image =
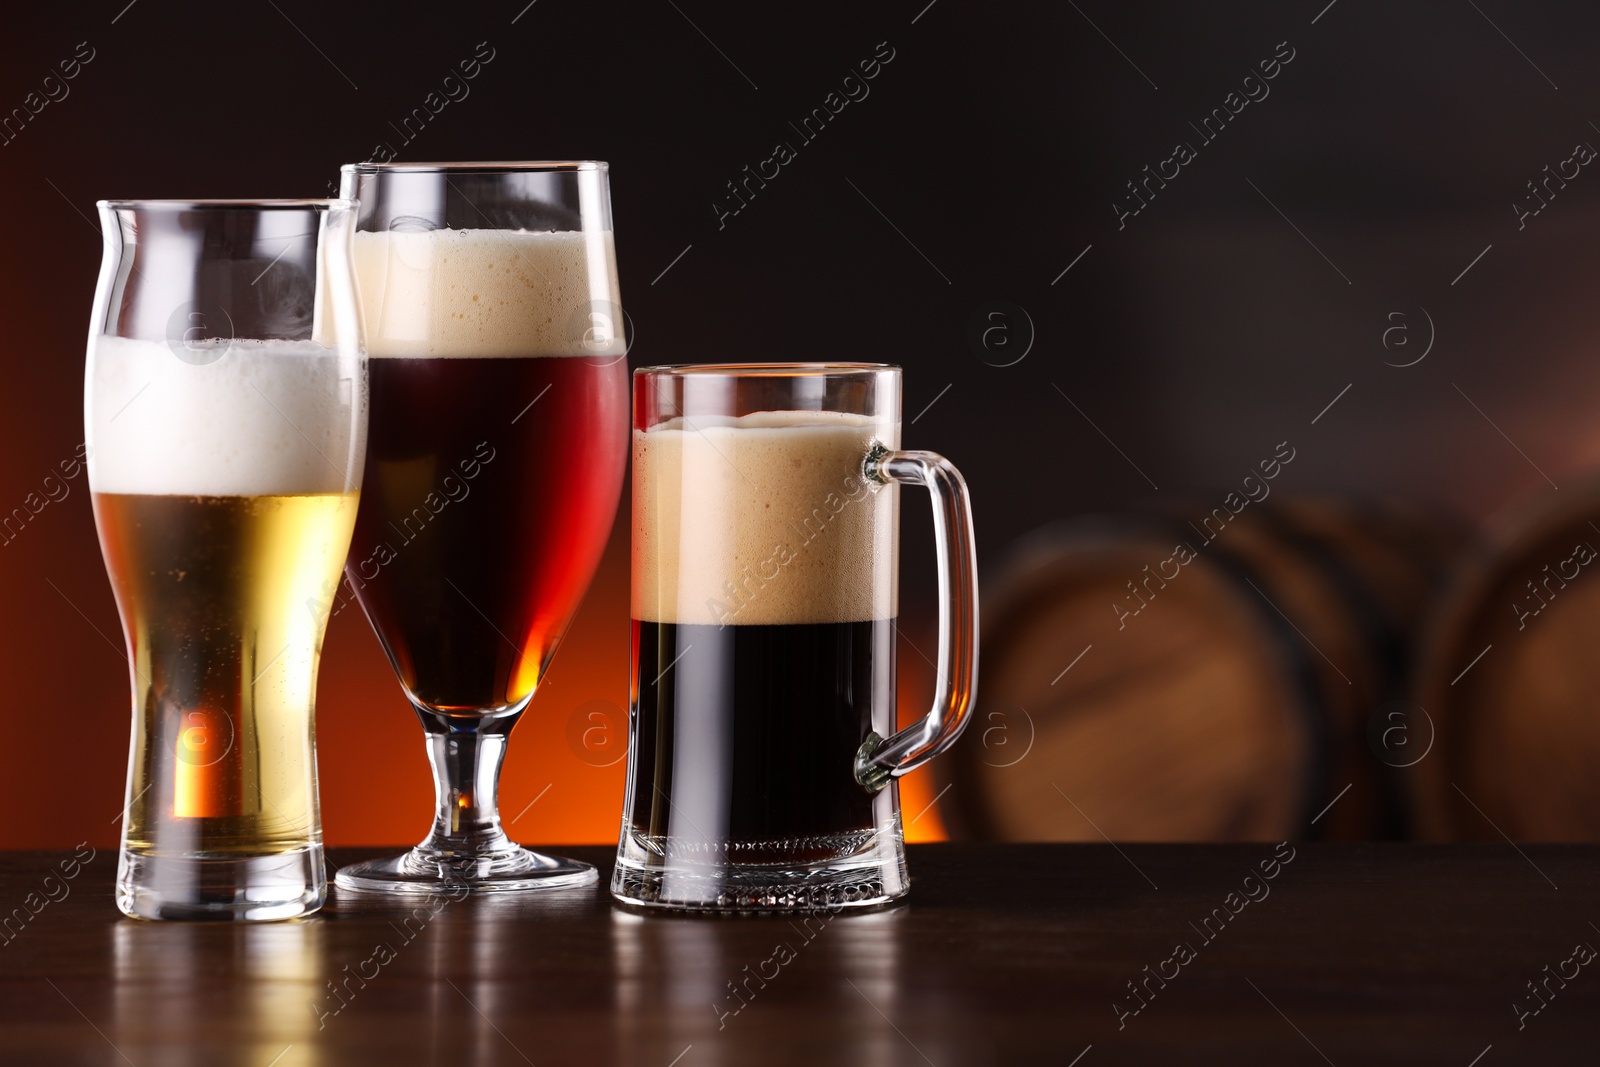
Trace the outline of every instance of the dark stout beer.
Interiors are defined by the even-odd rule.
[[[736,843],[744,862],[781,862],[827,855],[854,835],[867,838],[875,826],[873,799],[855,782],[852,763],[868,733],[892,733],[895,638],[893,620],[783,625],[680,625],[634,621],[634,677],[638,680],[636,764],[629,815],[634,831],[653,839],[723,840]]]
[[[894,488],[869,485],[861,467],[875,440],[892,438],[892,427],[833,412],[764,412],[738,419],[676,419],[634,434],[633,714],[624,847],[708,864],[807,864],[871,847],[894,798],[894,786],[875,796],[855,781],[854,759],[868,735],[894,732]]]

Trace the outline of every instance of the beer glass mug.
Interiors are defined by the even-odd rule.
[[[627,386],[606,163],[368,164],[343,167],[343,194],[360,200],[354,259],[371,360],[372,410],[364,493],[346,573],[426,734],[437,798],[432,833],[410,853],[341,868],[335,880],[341,888],[432,893],[449,888],[507,891],[593,884],[593,866],[531,852],[509,841],[501,826],[496,792],[509,732],[529,702],[596,568],[615,518],[626,461]]]
[[[612,893],[624,903],[710,911],[809,909],[881,904],[902,896],[908,888],[896,779],[949,747],[965,726],[975,691],[977,586],[971,515],[964,481],[953,466],[933,452],[899,451],[901,370],[878,364],[751,364],[645,368],[634,379],[632,580],[633,660],[627,789]],[[898,489],[900,483],[925,485],[933,495],[939,588],[939,644],[934,710],[914,725],[895,733]]]
[[[367,380],[350,260],[356,205],[327,201],[140,201],[99,203],[105,246],[88,341],[85,411],[88,474],[99,538],[124,628],[132,687],[133,726],[116,900],[123,913],[140,918],[282,919],[314,912],[326,898],[312,717],[316,677],[330,605],[324,589],[341,571],[355,521],[366,427]]]

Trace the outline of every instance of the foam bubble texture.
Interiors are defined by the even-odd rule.
[[[173,495],[253,495],[349,491],[359,488],[364,447],[366,388],[355,360],[312,342],[238,340],[222,345],[226,354],[203,365],[180,358],[167,343],[102,336],[91,339],[92,357],[86,400],[90,483],[95,492]],[[212,358],[213,351],[179,349],[192,360]]]
[[[619,356],[624,353],[623,323],[613,321],[620,313],[613,237],[609,232],[543,232],[444,229],[419,231],[357,232],[354,259],[363,308],[369,354],[374,357],[448,357]],[[597,324],[590,311],[606,316]]]
[[[758,412],[738,418],[677,418],[633,435],[632,615],[635,619],[660,623],[735,625],[847,622],[892,618],[897,614],[897,487],[874,485],[861,475],[862,463],[876,442],[890,448],[898,446],[898,426],[840,412]]]

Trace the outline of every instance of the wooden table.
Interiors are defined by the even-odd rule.
[[[22,908],[0,947],[0,1064],[268,1065],[337,1064],[636,1064],[645,1067],[804,1064],[1078,1064],[1455,1065],[1595,1063],[1600,1045],[1600,962],[1577,963],[1574,946],[1600,944],[1600,847],[1481,845],[1126,846],[1121,845],[913,845],[911,902],[884,912],[811,920],[641,917],[613,906],[602,888],[525,897],[471,898],[409,913],[395,904],[336,894],[317,919],[279,924],[149,924],[121,918],[110,900],[116,853],[102,849],[69,880],[48,877],[71,853],[0,853],[0,909]],[[609,869],[609,848],[563,849]],[[334,850],[335,864],[381,851]],[[1526,982],[1547,983],[1539,1012]]]

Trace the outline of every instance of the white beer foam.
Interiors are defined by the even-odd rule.
[[[898,425],[834,411],[756,412],[743,417],[679,417],[633,435],[632,615],[637,620],[661,623],[735,625],[847,622],[887,619],[897,616],[897,487],[876,485],[862,476],[862,464],[876,442],[888,448],[898,447]]]
[[[352,491],[359,488],[364,447],[366,389],[356,360],[309,341],[232,341],[173,347],[164,342],[102,336],[91,338],[92,358],[86,398],[90,485],[96,493],[225,496]]]
[[[373,357],[435,357],[622,356],[625,350],[620,310],[613,237],[610,232],[547,232],[441,229],[420,231],[359,232],[355,235],[354,260],[365,321],[368,352]]]

